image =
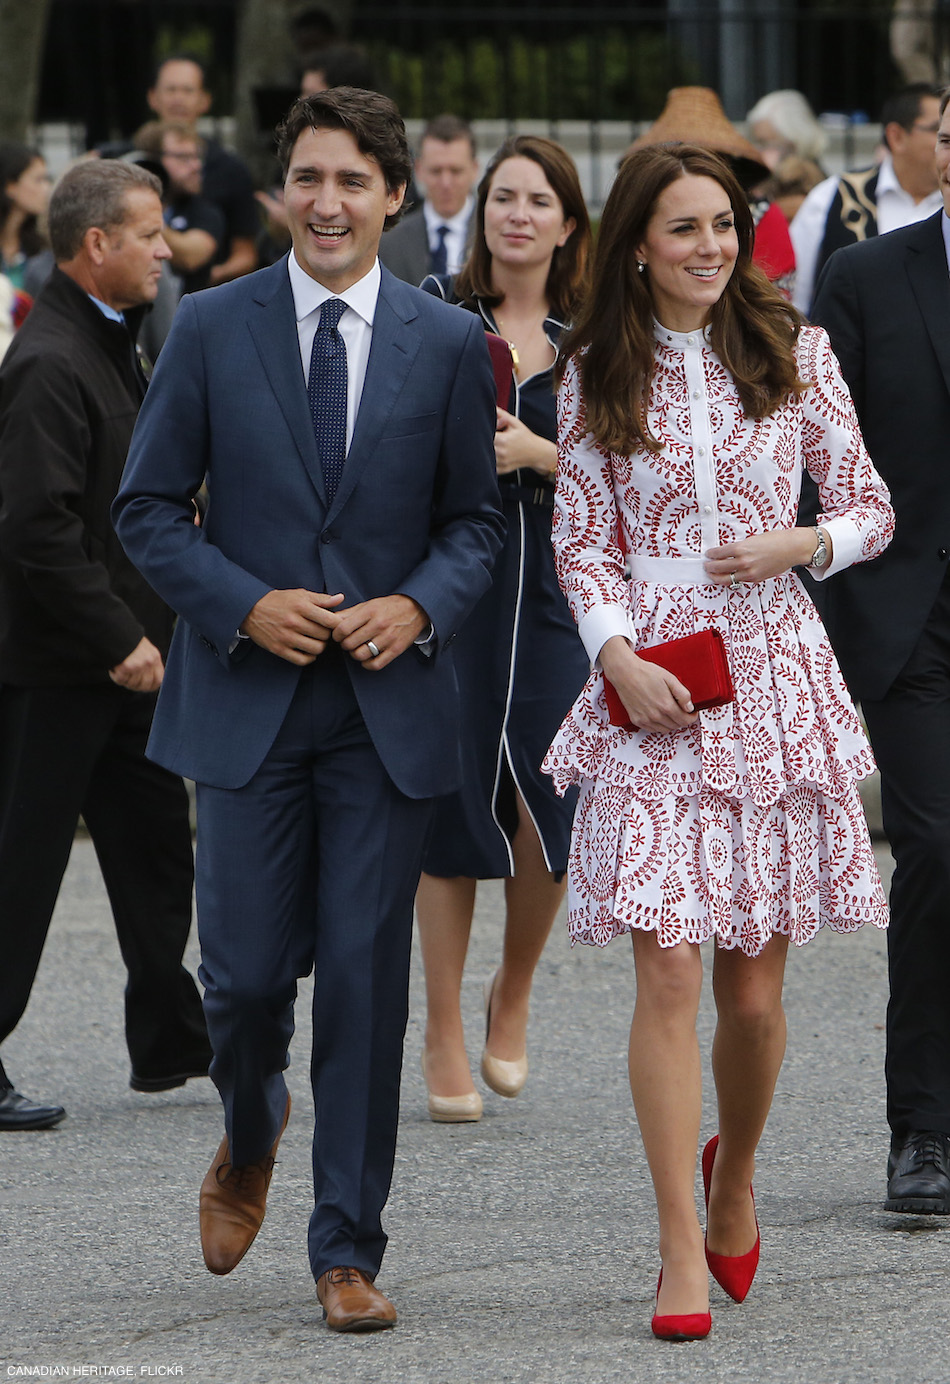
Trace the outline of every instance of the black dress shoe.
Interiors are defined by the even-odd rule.
[[[37,1104],[10,1087],[2,1087],[0,1091],[0,1130],[38,1130],[52,1127],[65,1118],[66,1113],[63,1107],[56,1105],[45,1105]]]
[[[924,1132],[916,1131],[905,1136],[903,1143],[892,1149],[888,1165],[889,1174],[885,1209],[897,1212],[945,1215],[950,1214],[950,1136],[934,1131]]]

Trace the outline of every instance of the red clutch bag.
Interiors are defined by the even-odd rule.
[[[638,657],[661,666],[672,673],[690,692],[694,708],[698,710],[724,705],[734,699],[734,691],[722,636],[718,630],[708,629],[687,636],[637,651]],[[604,686],[609,721],[613,725],[627,729],[636,730],[620,697],[606,676]]]

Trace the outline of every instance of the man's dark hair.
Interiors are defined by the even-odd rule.
[[[412,170],[412,161],[403,121],[395,104],[380,93],[348,87],[338,87],[297,101],[277,130],[277,152],[283,176],[286,180],[294,145],[306,130],[343,129],[352,135],[361,153],[379,163],[389,193],[408,184]],[[386,229],[396,224],[401,214],[401,210],[386,219]]]
[[[939,113],[941,120],[950,102],[950,85],[942,91],[940,98]]]
[[[56,261],[60,263],[71,260],[79,252],[86,232],[94,227],[110,233],[122,226],[129,217],[127,197],[130,192],[145,189],[161,197],[161,183],[156,176],[137,164],[119,160],[96,159],[77,163],[64,174],[53,191],[48,210],[49,239]]]
[[[428,138],[447,143],[462,139],[468,140],[473,158],[477,156],[475,137],[469,123],[461,117],[448,113],[443,113],[428,121],[421,134],[419,145],[420,149],[422,141]]]
[[[904,130],[909,131],[919,117],[922,100],[929,97],[940,98],[943,93],[942,87],[925,82],[917,82],[901,88],[886,99],[881,109],[880,118],[886,144],[886,128],[888,124],[895,123],[901,126]]]

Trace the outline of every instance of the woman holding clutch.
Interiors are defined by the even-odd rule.
[[[840,932],[886,922],[887,912],[856,785],[874,763],[817,614],[794,568],[809,566],[819,579],[885,548],[894,525],[887,490],[870,464],[847,391],[823,330],[807,326],[751,262],[752,218],[740,187],[719,157],[695,146],[669,144],[644,149],[625,159],[603,211],[589,301],[565,343],[559,401],[559,468],[554,535],[557,568],[594,668],[544,761],[559,788],[580,785],[569,867],[569,926],[573,939],[601,945],[620,933],[631,932],[638,988],[628,1051],[631,1089],[657,1199],[661,1266],[652,1331],[669,1339],[700,1338],[710,1330],[707,1269],[736,1302],[745,1298],[757,1266],[760,1240],[751,1185],[756,1153],[784,1053],[783,975],[789,939],[801,946],[825,924]],[[712,710],[696,711],[685,683],[635,652],[703,630],[722,634],[736,698]],[[714,940],[713,987],[719,1020],[711,1054],[720,1122],[701,1159],[708,1211],[704,1241],[693,1198],[702,1101],[696,1019],[702,981],[701,942]],[[818,483],[823,511],[818,530],[795,525],[803,467]],[[612,683],[635,730],[609,724],[604,679]]]
[[[575,166],[566,151],[545,137],[519,136],[507,140],[493,157],[479,185],[472,252],[456,280],[428,278],[422,286],[480,315],[487,330],[504,336],[516,348],[515,375],[509,407],[497,410],[496,462],[509,532],[488,592],[466,623],[453,647],[463,703],[463,790],[438,803],[416,904],[426,979],[428,1014],[423,1060],[432,1119],[449,1122],[479,1119],[482,1107],[466,1054],[460,1006],[460,989],[479,878],[505,878],[506,920],[500,967],[484,988],[486,1035],[480,1073],[488,1086],[502,1096],[517,1096],[527,1076],[526,1033],[532,977],[563,896],[573,799],[562,801],[539,769],[546,747],[588,674],[587,660],[556,578],[550,542],[556,464],[556,421],[552,374],[560,335],[582,299],[590,241],[589,222]]]

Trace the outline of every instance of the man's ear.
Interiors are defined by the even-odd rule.
[[[388,192],[388,198],[386,212],[387,216],[394,215],[401,207],[405,198],[408,184],[399,184],[394,190]]]
[[[93,264],[99,267],[104,263],[109,246],[109,238],[106,232],[97,227],[91,227],[86,231],[82,241],[83,249]]]

